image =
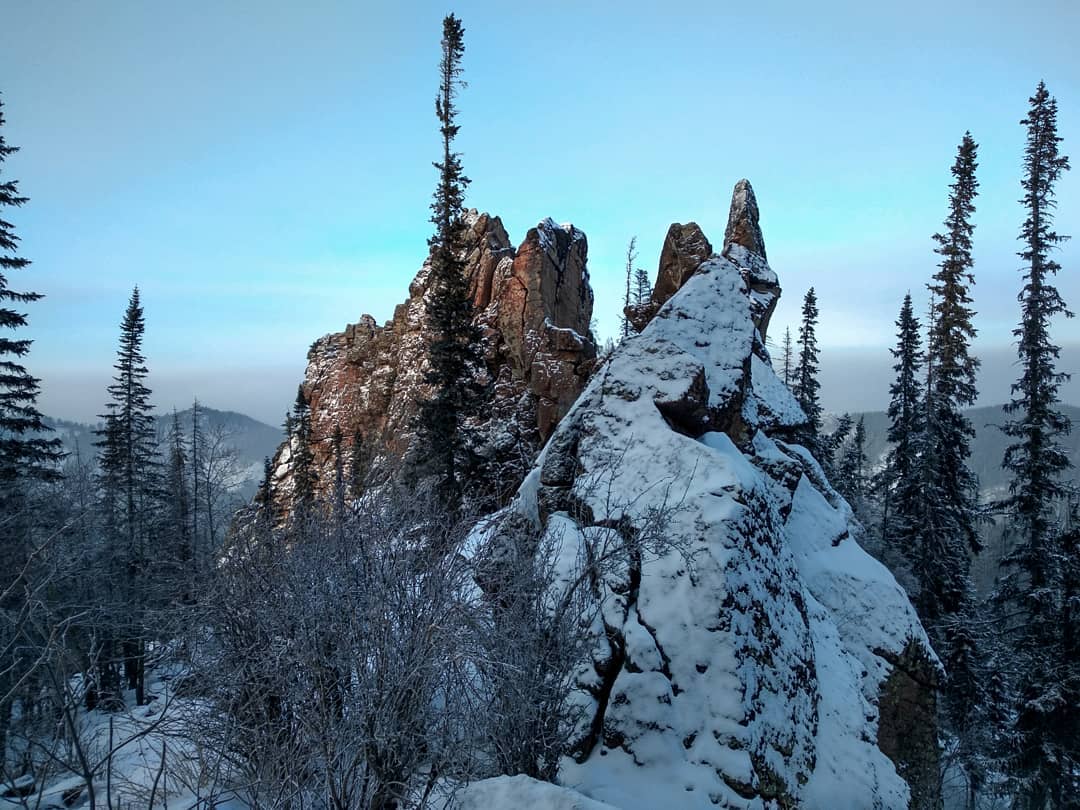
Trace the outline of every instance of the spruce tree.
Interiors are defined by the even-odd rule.
[[[974,429],[962,410],[975,404],[977,398],[976,373],[979,363],[969,352],[970,343],[976,335],[968,286],[974,283],[972,248],[974,202],[977,192],[976,167],[977,145],[969,133],[965,133],[952,169],[954,181],[950,188],[949,210],[945,223],[945,232],[933,235],[941,261],[930,287],[936,303],[928,341],[928,356],[934,370],[933,415],[933,454],[938,466],[936,476],[945,499],[952,531],[959,535],[972,553],[981,550],[976,524],[978,483],[967,465]]]
[[[794,362],[791,332],[789,326],[786,326],[782,344],[781,367],[781,374],[784,384],[790,388],[793,380]]]
[[[637,268],[634,272],[633,302],[635,307],[641,307],[647,304],[651,300],[652,288],[647,272],[641,268]]]
[[[16,490],[15,482],[20,479],[59,479],[58,462],[61,456],[59,440],[43,437],[48,430],[35,404],[39,390],[38,380],[32,377],[20,360],[29,352],[32,340],[8,337],[11,332],[27,326],[26,315],[13,308],[39,300],[43,296],[34,292],[21,292],[9,288],[8,273],[26,268],[31,262],[17,254],[19,239],[12,224],[4,219],[5,209],[21,207],[29,200],[19,193],[17,180],[4,180],[0,173],[0,454],[0,510],[9,515],[14,514],[14,504],[6,501]],[[7,145],[3,135],[3,104],[0,100],[0,172],[7,157],[17,152],[19,148]]]
[[[463,224],[464,190],[469,181],[464,175],[459,154],[452,147],[459,130],[455,100],[462,85],[463,26],[452,13],[443,20],[442,53],[439,68],[440,81],[436,107],[443,147],[442,159],[434,164],[440,175],[432,206],[435,234],[429,239],[430,255],[429,291],[426,299],[428,324],[432,337],[428,347],[429,369],[425,377],[433,392],[419,410],[419,446],[424,457],[418,466],[435,477],[437,492],[444,506],[454,510],[460,505],[465,479],[476,464],[464,431],[464,419],[477,408],[479,397],[477,378],[483,367],[479,346],[480,332],[473,322],[473,309],[464,262]]]
[[[1007,764],[1025,807],[1062,806],[1068,783],[1076,778],[1068,757],[1057,737],[1066,689],[1062,682],[1065,655],[1062,634],[1062,539],[1055,524],[1055,509],[1070,489],[1061,476],[1072,466],[1059,438],[1071,430],[1070,420],[1060,411],[1059,388],[1070,376],[1055,369],[1060,352],[1048,333],[1054,315],[1072,316],[1052,280],[1061,267],[1051,254],[1067,237],[1054,231],[1055,186],[1062,173],[1070,168],[1068,158],[1060,153],[1057,129],[1057,104],[1041,81],[1030,101],[1029,113],[1021,122],[1027,129],[1021,202],[1027,212],[1020,234],[1024,284],[1020,293],[1021,323],[1015,328],[1021,372],[1006,410],[1011,417],[1003,429],[1011,441],[1002,464],[1012,475],[1007,505],[1014,546],[1004,558],[998,598],[1008,602],[1020,619],[1009,627],[1017,639],[1018,673],[1015,696],[1014,752]]]
[[[200,537],[199,507],[201,470],[204,450],[204,437],[202,429],[202,419],[199,401],[195,397],[191,409],[192,419],[190,447],[192,488],[192,538],[193,554],[196,566],[200,567],[203,556],[202,549],[209,553],[211,543],[202,544]]]
[[[841,447],[840,459],[837,464],[838,478],[836,488],[853,509],[856,515],[861,521],[865,516],[866,480],[867,457],[866,452],[866,433],[864,416],[860,416],[854,423],[851,440]]]
[[[193,525],[195,512],[188,483],[189,467],[188,453],[179,416],[174,410],[168,438],[168,453],[164,494],[166,507],[163,523],[163,533],[168,539],[168,561],[172,570],[172,579],[175,584],[174,595],[186,603],[192,600],[194,592],[194,556]]]
[[[145,383],[148,374],[142,349],[146,323],[137,286],[133,291],[121,323],[121,334],[113,381],[107,389],[111,399],[103,416],[104,426],[97,432],[103,496],[105,536],[110,546],[111,574],[119,580],[117,618],[122,634],[123,662],[129,688],[135,689],[137,704],[145,703],[145,645],[142,616],[149,600],[148,573],[152,535],[160,502],[155,428],[149,399],[151,392]]]
[[[301,520],[311,516],[311,508],[314,502],[317,480],[313,450],[313,442],[310,407],[304,394],[303,387],[299,385],[293,409],[286,423],[290,443],[291,457],[291,468],[293,483],[294,516]]]
[[[910,556],[917,524],[921,491],[917,470],[920,442],[924,424],[923,395],[920,379],[922,363],[920,323],[914,312],[911,296],[909,292],[904,298],[897,321],[897,346],[891,350],[896,378],[890,389],[891,398],[887,413],[889,424],[887,437],[890,447],[886,459],[883,484],[882,537],[885,547]]]
[[[822,409],[819,399],[820,384],[818,380],[819,362],[819,353],[816,336],[816,329],[819,313],[815,291],[812,286],[804,296],[798,342],[799,348],[798,364],[795,370],[794,378],[793,393],[807,418],[807,422],[800,438],[810,451],[820,456],[823,447],[820,438]],[[828,459],[819,456],[819,462],[827,463]]]
[[[972,785],[982,780],[978,716],[984,701],[983,643],[977,630],[974,589],[970,576],[970,554],[982,550],[978,530],[978,481],[967,465],[975,430],[963,412],[977,401],[976,374],[979,363],[968,351],[975,334],[969,286],[974,284],[972,247],[974,203],[977,193],[977,145],[969,133],[964,134],[951,170],[954,181],[951,185],[944,230],[932,236],[941,262],[929,286],[932,302],[927,349],[928,386],[926,396],[926,418],[921,452],[918,457],[923,503],[915,516],[920,613],[935,646],[947,666],[942,702],[948,727],[959,742],[960,760]]]
[[[850,413],[845,412],[838,418],[836,427],[829,434],[821,436],[821,445],[824,449],[822,463],[830,474],[830,479],[836,489],[841,490],[841,483],[840,479],[843,473],[841,467],[847,440],[854,425],[854,420]]]

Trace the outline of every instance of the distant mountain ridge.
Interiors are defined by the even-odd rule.
[[[264,459],[273,455],[284,436],[282,429],[262,422],[244,414],[232,411],[223,411],[200,405],[199,409],[205,432],[223,430],[228,432],[228,445],[235,449],[240,465],[245,469],[247,479],[239,491],[243,496],[250,497],[262,475]],[[45,416],[44,420],[63,444],[65,452],[72,454],[77,452],[84,460],[97,455],[95,431],[101,423],[94,425]],[[157,415],[155,420],[158,436],[163,438],[167,435],[174,417],[171,411]],[[192,408],[177,412],[186,435],[190,436],[192,423]]]
[[[1010,441],[1000,428],[1009,418],[1002,405],[972,408],[965,411],[976,432],[971,448],[970,467],[979,479],[980,490],[984,496],[1003,493],[1009,484],[1009,475],[1001,466],[1005,450]],[[876,467],[883,461],[888,445],[886,438],[889,423],[887,415],[883,410],[851,414],[857,419],[864,416],[867,435],[866,452],[871,464]],[[1075,480],[1080,479],[1080,407],[1064,404],[1060,409],[1076,426],[1072,433],[1060,438],[1074,467],[1071,477]]]

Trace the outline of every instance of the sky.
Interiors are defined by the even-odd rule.
[[[434,111],[441,19],[451,9],[464,21],[466,45],[458,143],[469,178],[468,205],[500,215],[513,241],[548,215],[586,231],[600,336],[616,334],[627,241],[637,235],[640,265],[653,275],[669,224],[696,220],[715,244],[721,242],[734,182],[749,177],[758,196],[769,259],[784,289],[770,337],[796,324],[802,295],[813,284],[819,300],[825,407],[838,411],[885,407],[896,314],[905,291],[921,303],[935,264],[931,235],[942,227],[954,154],[965,129],[980,143],[975,244],[977,355],[984,357],[983,403],[1003,402],[1015,373],[1011,331],[1018,320],[1021,118],[1040,78],[1058,99],[1062,148],[1079,166],[1058,183],[1058,231],[1080,235],[1080,2],[741,3],[551,2],[540,4],[397,2],[74,2],[12,0],[4,5],[0,76],[8,143],[22,148],[2,169],[32,201],[4,217],[14,222],[31,267],[8,279],[12,287],[46,294],[28,308],[34,345],[26,364],[42,381],[41,410],[53,416],[86,420],[102,411],[121,319],[131,288],[139,284],[147,318],[145,349],[158,408],[185,407],[193,398],[278,423],[294,396],[310,342],[368,314],[387,320],[425,256],[439,139]],[[1080,309],[1080,240],[1061,250],[1058,284],[1065,299]],[[1066,372],[1080,357],[1080,318],[1053,325]],[[1064,394],[1080,404],[1080,378]]]

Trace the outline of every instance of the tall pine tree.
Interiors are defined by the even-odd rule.
[[[166,558],[160,562],[167,563],[173,588],[172,596],[184,603],[190,603],[193,599],[195,578],[194,562],[195,550],[194,545],[193,526],[195,511],[189,485],[189,457],[179,414],[174,410],[169,432],[164,494],[165,508],[161,533],[167,541]],[[192,480],[199,480],[196,474]]]
[[[933,445],[932,455],[937,465],[936,476],[949,514],[950,530],[959,535],[970,550],[976,553],[981,548],[976,525],[978,483],[967,465],[974,428],[962,411],[977,400],[976,373],[979,363],[968,351],[975,334],[969,286],[974,283],[972,248],[974,202],[977,192],[976,167],[977,145],[969,133],[965,133],[952,169],[954,181],[950,188],[949,211],[945,221],[945,232],[933,235],[941,261],[929,287],[936,303],[928,341],[928,359],[934,370],[932,402],[935,412],[929,426],[935,431],[930,439]]]
[[[161,495],[154,420],[149,389],[145,383],[148,374],[142,349],[146,323],[137,286],[131,296],[121,324],[121,334],[113,381],[107,389],[110,396],[103,427],[97,432],[105,514],[104,525],[111,576],[117,579],[113,584],[117,597],[114,619],[121,630],[124,668],[129,687],[135,690],[137,704],[145,703],[145,639],[143,633],[143,614],[149,600],[148,564],[152,553],[158,552],[150,547]]]
[[[794,363],[793,348],[790,327],[786,326],[782,344],[781,365],[781,372],[783,381],[786,386],[790,387],[793,381]]]
[[[907,293],[904,298],[897,321],[897,346],[891,350],[896,378],[890,389],[891,398],[887,413],[889,423],[887,438],[890,446],[883,475],[882,539],[886,548],[899,551],[909,558],[917,523],[921,490],[916,472],[924,423],[923,398],[920,373],[922,366],[922,341],[919,321],[914,311],[911,295]]]
[[[1075,765],[1056,737],[1067,691],[1062,684],[1064,649],[1062,634],[1062,546],[1054,512],[1070,489],[1061,477],[1072,466],[1059,438],[1071,430],[1070,420],[1060,411],[1059,388],[1069,377],[1055,368],[1060,349],[1050,340],[1049,327],[1054,315],[1072,316],[1052,280],[1061,267],[1051,254],[1067,237],[1054,231],[1055,186],[1062,173],[1070,168],[1068,158],[1060,153],[1057,129],[1057,103],[1041,81],[1030,101],[1029,113],[1021,122],[1027,130],[1022,187],[1026,216],[1020,234],[1024,284],[1020,293],[1021,323],[1015,330],[1022,376],[1013,386],[1005,432],[1011,440],[1002,463],[1012,476],[1007,504],[1014,546],[1004,559],[999,597],[1010,604],[1021,619],[1009,628],[1017,639],[1018,679],[1015,689],[1014,751],[1007,764],[1026,808],[1063,807],[1069,782],[1075,780]]]
[[[978,481],[967,465],[975,430],[963,412],[977,401],[976,374],[979,363],[968,351],[975,334],[969,288],[974,282],[972,249],[974,202],[977,195],[977,145],[968,131],[962,138],[953,167],[945,229],[933,236],[940,262],[929,288],[933,302],[927,350],[928,381],[925,430],[920,457],[923,504],[917,529],[920,614],[946,667],[942,704],[947,725],[958,741],[961,762],[973,786],[982,780],[979,721],[984,695],[983,643],[977,628],[974,589],[970,575],[970,554],[982,550],[978,530]]]
[[[3,134],[3,104],[0,100],[0,594],[9,598],[0,600],[0,616],[10,609],[13,616],[21,606],[20,589],[12,587],[16,577],[23,569],[35,540],[32,535],[40,519],[29,498],[28,484],[35,480],[59,478],[60,441],[44,437],[46,427],[36,406],[38,380],[31,376],[22,363],[31,346],[31,340],[11,338],[11,333],[27,325],[26,315],[14,308],[41,299],[38,293],[15,291],[8,286],[8,273],[26,268],[30,262],[17,254],[18,240],[13,224],[6,220],[6,209],[21,207],[28,199],[20,195],[17,181],[4,179],[2,172],[5,159],[19,150],[6,144]],[[0,695],[8,693],[26,673],[22,656],[0,665]],[[4,754],[13,701],[0,699],[0,758]]]
[[[826,464],[828,460],[820,455],[822,448],[820,438],[822,409],[819,397],[820,384],[818,379],[819,363],[819,352],[816,335],[816,328],[819,314],[815,289],[811,287],[804,296],[798,342],[799,349],[798,364],[795,370],[792,391],[807,418],[807,422],[800,440],[818,457],[821,463]]]
[[[460,155],[452,146],[459,130],[455,100],[462,86],[463,27],[459,19],[452,14],[444,18],[439,71],[440,81],[436,109],[443,145],[442,161],[434,163],[440,175],[432,206],[435,233],[430,239],[430,280],[427,301],[427,318],[432,337],[428,349],[429,370],[425,378],[432,388],[431,397],[422,403],[419,413],[419,446],[426,457],[419,461],[422,469],[436,478],[438,495],[445,506],[454,510],[460,505],[465,481],[475,463],[464,433],[464,419],[477,407],[479,396],[477,377],[482,368],[478,329],[473,322],[473,309],[464,264],[463,223],[464,191],[469,181],[463,174]]]
[[[47,429],[37,408],[38,380],[31,376],[20,360],[30,351],[31,340],[10,338],[10,332],[27,326],[26,315],[11,307],[37,301],[43,296],[33,292],[20,292],[10,288],[7,276],[10,272],[24,269],[31,263],[16,253],[19,240],[12,224],[4,219],[5,209],[21,207],[29,200],[19,193],[17,180],[5,180],[0,176],[0,452],[0,508],[7,514],[13,514],[12,505],[2,501],[16,489],[15,482],[21,478],[54,479],[59,477],[57,463],[61,455],[59,441],[43,437]],[[18,151],[18,147],[7,145],[3,135],[3,104],[0,100],[0,171],[8,157]]]

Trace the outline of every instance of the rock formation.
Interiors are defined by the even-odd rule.
[[[641,332],[622,343],[559,424],[507,513],[557,537],[571,558],[596,532],[614,532],[634,548],[625,570],[606,575],[596,588],[601,619],[594,628],[592,664],[578,679],[585,712],[576,758],[563,762],[561,784],[612,807],[747,808],[923,808],[938,766],[933,711],[938,665],[908,598],[889,572],[858,546],[859,526],[810,453],[788,439],[806,417],[772,368],[763,338],[781,288],[766,260],[753,190],[745,180],[736,187],[723,250],[715,255],[698,225],[672,225],[661,260],[651,313],[638,313]],[[649,550],[633,545],[659,521],[668,545]]]
[[[474,426],[484,442],[480,451],[509,477],[497,483],[513,492],[542,444],[578,396],[593,367],[597,352],[590,331],[593,302],[587,267],[587,241],[583,231],[545,219],[531,230],[515,252],[499,218],[471,210],[465,219],[468,226],[466,264],[492,392],[487,413],[479,415]],[[333,480],[332,436],[338,428],[348,444],[358,430],[367,446],[394,454],[404,454],[414,437],[413,425],[418,403],[428,394],[424,381],[427,335],[425,319],[429,266],[426,262],[409,286],[409,298],[395,309],[392,319],[381,327],[368,314],[341,332],[322,337],[311,346],[302,390],[311,410],[314,457],[322,488]],[[275,490],[284,497],[290,490],[290,448],[285,444],[275,459]]]

